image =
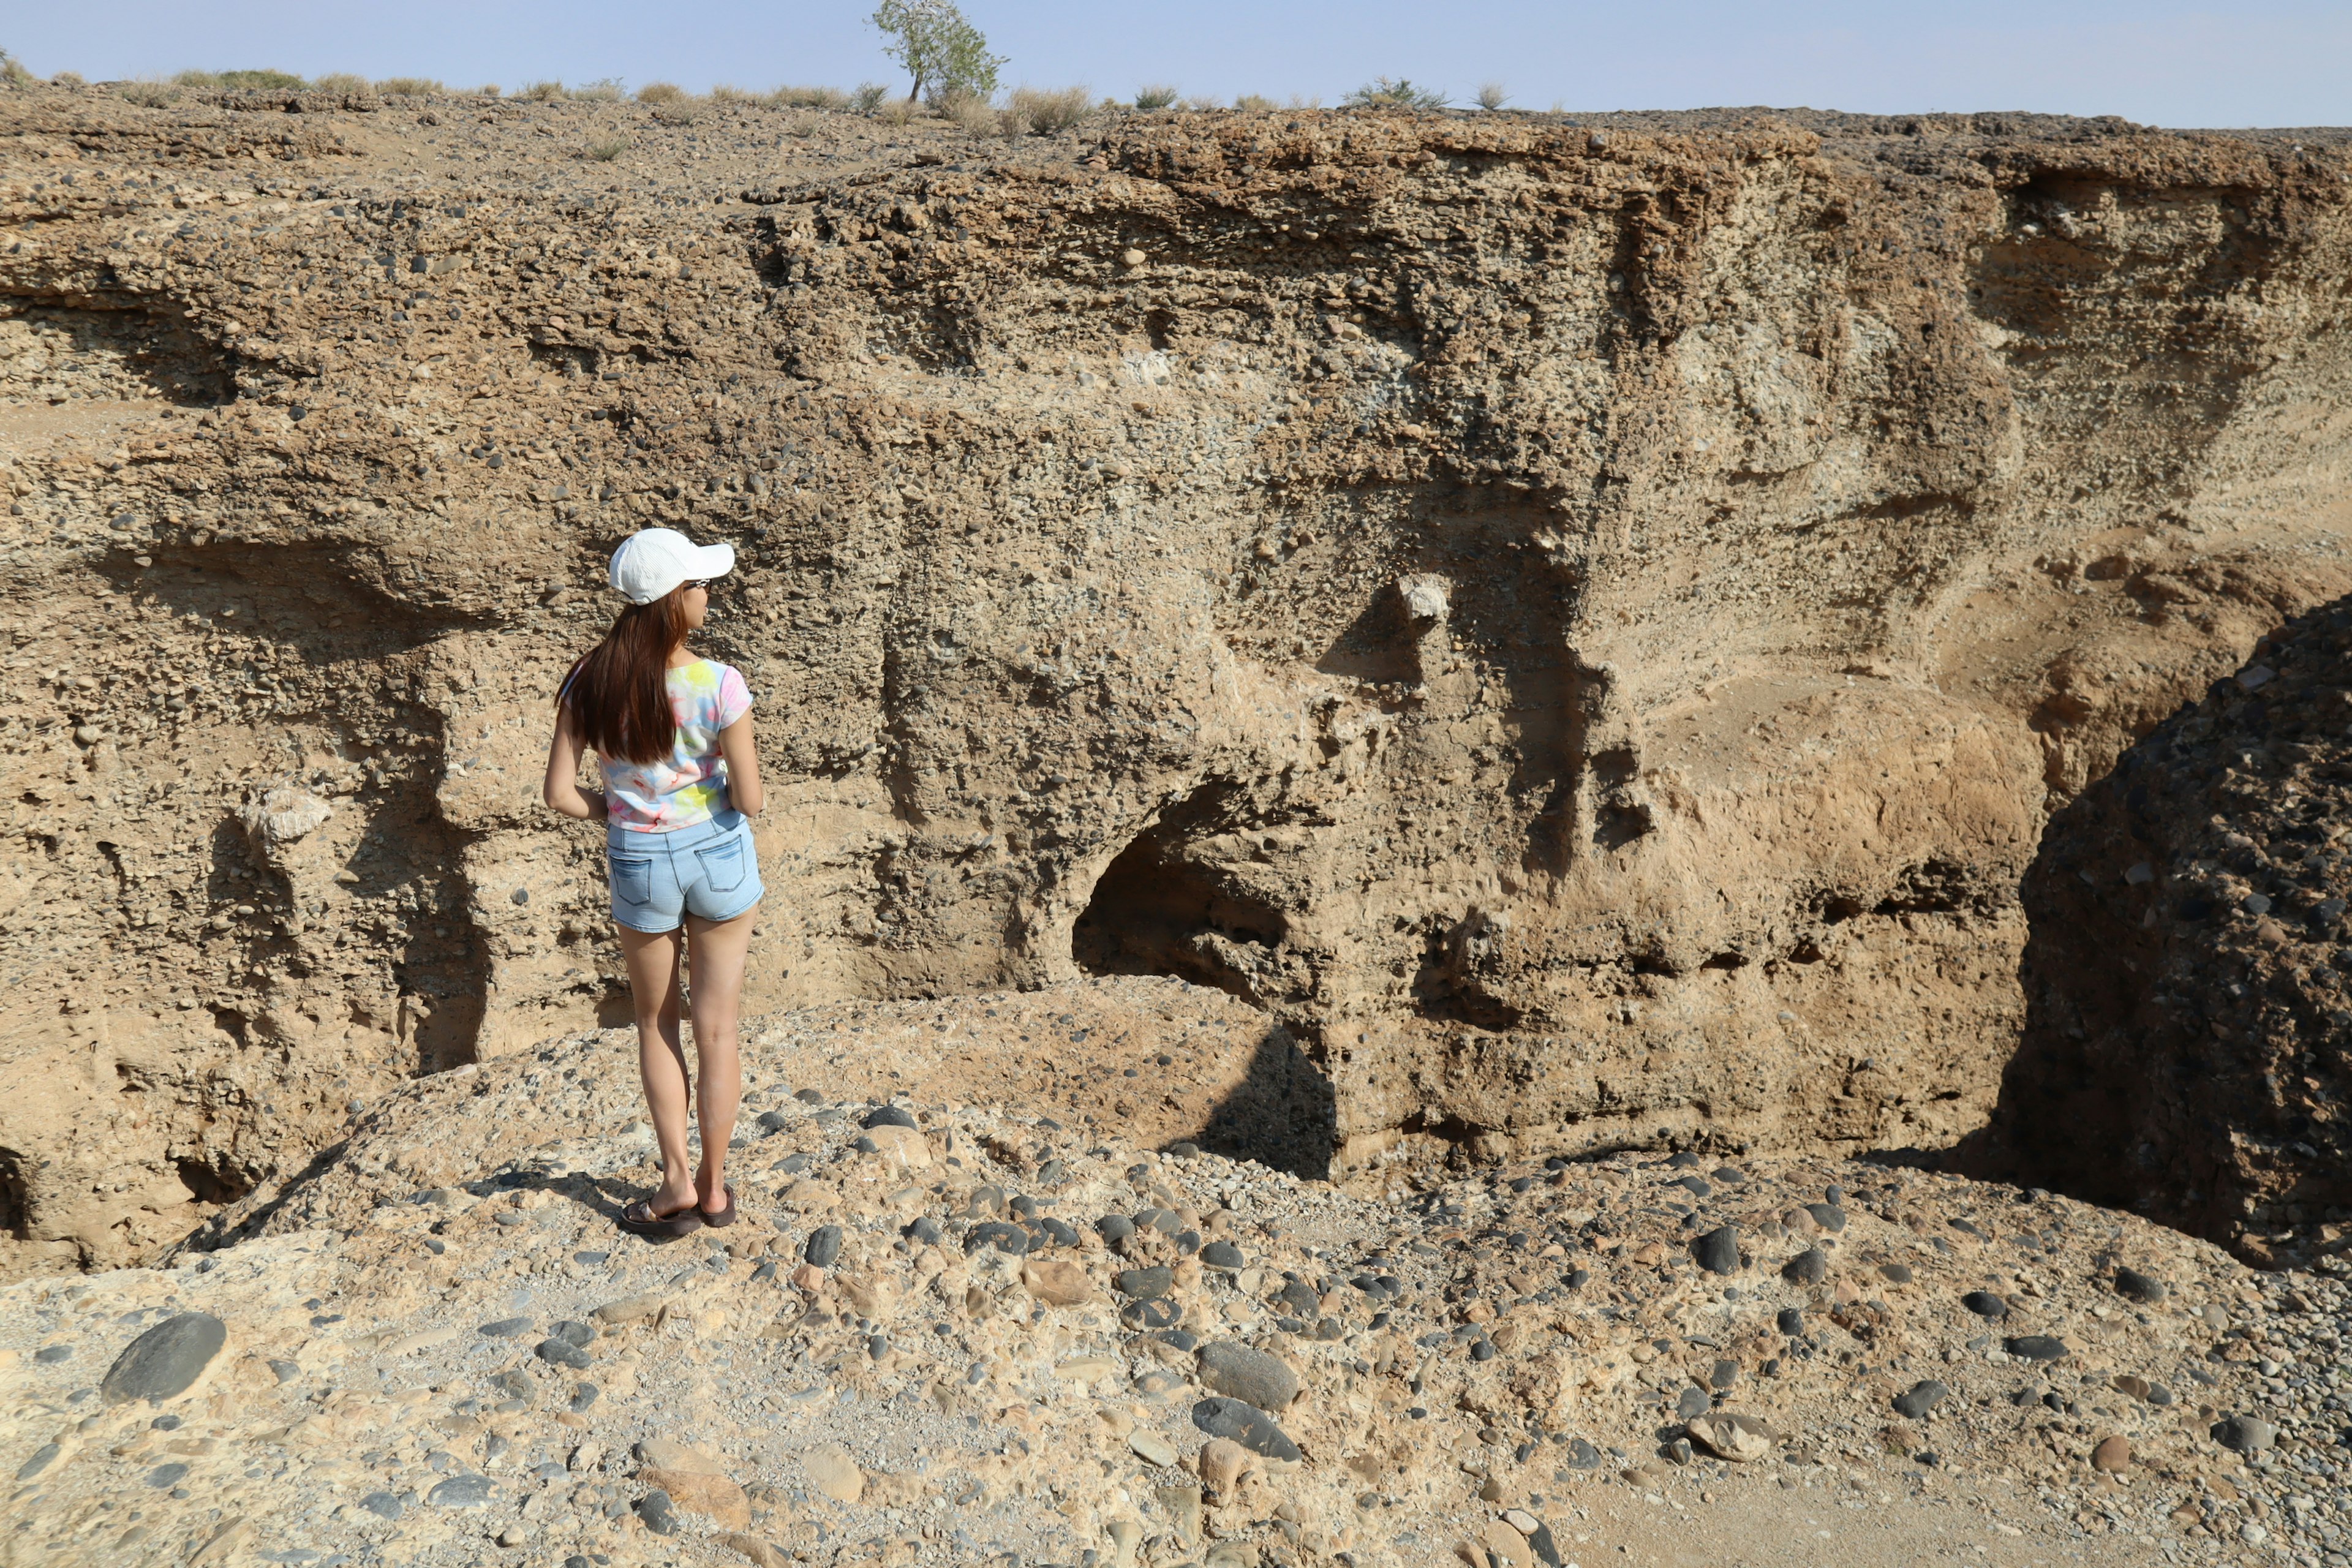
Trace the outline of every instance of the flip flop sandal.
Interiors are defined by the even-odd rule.
[[[738,1208],[731,1183],[723,1186],[727,1200],[725,1207],[720,1211],[696,1210],[704,1226],[716,1228],[733,1225],[738,1217]]]
[[[624,1209],[616,1223],[626,1233],[650,1238],[672,1238],[687,1235],[701,1227],[704,1222],[698,1208],[692,1205],[668,1215],[656,1215],[650,1208],[648,1200],[635,1200]]]

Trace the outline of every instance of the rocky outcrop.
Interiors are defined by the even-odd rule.
[[[1147,972],[1218,986],[1269,1016],[1326,1079],[1336,1167],[1368,1182],[1442,1161],[1621,1148],[1947,1145],[1982,1121],[2020,1016],[2018,880],[2045,813],[2286,614],[2351,586],[2326,521],[2343,446],[2345,167],[2334,148],[2018,117],[1166,115],[1013,143],[828,114],[494,102],[142,110],[97,88],[12,96],[0,136],[6,720],[13,922],[0,939],[8,1070],[52,1089],[0,1110],[0,1160],[16,1267],[137,1258],[327,1144],[395,1081],[617,1016],[595,842],[534,802],[552,682],[604,619],[599,559],[630,528],[667,521],[741,547],[712,646],[750,673],[774,776],[752,1005],[932,995]],[[299,837],[247,830],[247,806],[286,790],[330,808]]]
[[[2028,1025],[1977,1166],[2117,1205],[2212,1237],[2263,1261],[2336,1252],[2352,1202],[2352,1131],[2345,1121],[2352,1040],[2352,930],[2345,920],[2352,882],[2345,833],[2352,816],[2352,606],[2340,601],[2294,622],[2256,647],[2252,661],[2146,737],[2113,771],[2054,818],[2022,893],[2032,929],[2022,968]]]

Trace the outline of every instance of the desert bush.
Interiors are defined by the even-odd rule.
[[[985,37],[951,0],[883,0],[869,20],[886,37],[885,55],[899,62],[914,79],[910,98],[921,99],[954,117],[956,100],[989,100],[994,95],[1003,58],[989,54]]]
[[[568,96],[574,100],[596,102],[620,102],[624,96],[624,83],[620,78],[604,78],[588,82],[569,90]]]
[[[1179,89],[1171,84],[1153,84],[1139,88],[1133,98],[1134,108],[1142,110],[1155,110],[1169,108],[1176,103],[1180,96]]]
[[[554,101],[566,97],[566,90],[560,80],[539,80],[528,84],[521,91],[520,96],[528,100],[542,102]]]
[[[1320,95],[1309,95],[1293,94],[1286,100],[1286,107],[1294,110],[1320,110],[1323,106]]]
[[[628,140],[617,138],[591,144],[587,150],[590,157],[599,162],[610,162],[619,159],[630,147]]]
[[[153,109],[161,109],[178,100],[181,90],[166,83],[150,80],[130,82],[119,89],[121,97],[132,104]]]
[[[998,132],[1004,128],[1005,121],[985,98],[975,95],[950,97],[941,107],[945,117],[966,132],[982,135]]]
[[[1079,123],[1092,109],[1091,90],[1082,86],[1055,90],[1018,88],[1011,93],[1005,111],[1008,121],[1008,134],[1051,134]]]
[[[1477,91],[1475,100],[1481,109],[1490,112],[1501,110],[1510,100],[1503,83],[1491,81],[1481,85]]]
[[[1255,94],[1243,94],[1234,99],[1234,108],[1240,112],[1270,112],[1278,107],[1270,97]]]
[[[891,98],[882,102],[874,111],[874,117],[892,126],[905,126],[916,117],[917,106],[912,100]]]
[[[502,96],[502,89],[498,83],[486,83],[473,89],[476,96],[497,100]]]
[[[311,85],[315,89],[322,92],[346,94],[364,94],[373,90],[371,82],[364,77],[352,73],[330,73],[314,79]]]
[[[303,79],[294,74],[272,69],[236,69],[223,71],[185,70],[176,74],[172,79],[173,85],[199,89],[231,91],[278,91],[299,89],[307,85]]]
[[[636,91],[635,98],[639,103],[652,105],[677,103],[686,100],[691,96],[684,89],[674,83],[658,81],[647,84]]]
[[[822,86],[787,86],[778,88],[765,97],[764,101],[772,107],[836,111],[854,107],[855,96],[839,89]]]
[[[709,90],[707,96],[709,101],[715,104],[731,107],[757,105],[761,100],[760,95],[726,84],[715,84]]]
[[[78,71],[65,70],[54,73],[49,79],[49,85],[59,87],[77,88],[87,85],[86,79]]]
[[[37,84],[37,79],[18,60],[5,50],[0,50],[0,85],[12,89],[27,89]]]
[[[1349,106],[1432,110],[1445,107],[1451,96],[1441,89],[1420,87],[1402,78],[1393,79],[1382,77],[1350,92],[1343,101]]]
[[[884,84],[866,82],[860,85],[852,95],[851,106],[855,111],[863,114],[873,114],[887,95],[888,89]]]
[[[425,96],[444,92],[445,87],[438,79],[413,77],[396,77],[377,81],[375,90],[382,96]]]

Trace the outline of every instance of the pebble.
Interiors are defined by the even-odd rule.
[[[1197,1402],[1191,1415],[1195,1426],[1211,1436],[1227,1438],[1261,1456],[1286,1460],[1300,1460],[1301,1452],[1273,1417],[1264,1411],[1237,1398],[1214,1397]]]
[[[828,1225],[818,1228],[810,1235],[803,1249],[803,1258],[808,1264],[820,1268],[831,1267],[842,1250],[844,1234],[841,1226]]]
[[[1167,1439],[1153,1432],[1139,1428],[1129,1435],[1129,1445],[1131,1451],[1150,1464],[1160,1467],[1174,1466],[1178,1456],[1176,1448]]]
[[[533,1352],[539,1359],[549,1363],[576,1370],[584,1370],[593,1364],[593,1359],[584,1349],[563,1339],[551,1336],[540,1342]]]
[[[1847,1226],[1847,1217],[1843,1210],[1835,1203],[1816,1203],[1804,1205],[1806,1211],[1823,1230],[1833,1234],[1841,1232]]]
[[[918,1128],[918,1121],[911,1112],[900,1106],[887,1104],[871,1110],[861,1121],[861,1128],[869,1131],[882,1127],[896,1127],[913,1130]]]
[[[1698,1237],[1691,1245],[1691,1256],[1700,1268],[1717,1275],[1728,1275],[1738,1271],[1741,1266],[1738,1232],[1736,1226],[1725,1225]]]
[[[462,1473],[445,1479],[434,1486],[425,1499],[430,1505],[443,1509],[467,1510],[488,1506],[495,1486],[488,1477],[477,1473]]]
[[[2111,1435],[2100,1441],[2092,1452],[2091,1462],[2095,1469],[2110,1473],[2121,1473],[2128,1469],[2132,1456],[2129,1440],[2121,1435]]]
[[[187,1391],[226,1344],[226,1327],[219,1318],[200,1311],[177,1314],[141,1334],[114,1361],[100,1385],[104,1403],[110,1407],[140,1399],[157,1405]]]
[[[41,1348],[35,1353],[34,1360],[38,1364],[55,1364],[69,1359],[73,1353],[73,1347],[69,1344],[58,1344]]]
[[[1030,1250],[1031,1239],[1029,1233],[1019,1226],[1007,1222],[991,1220],[974,1226],[965,1234],[964,1244],[966,1252],[971,1253],[984,1246],[993,1246],[998,1252],[1013,1256],[1022,1256]]]
[[[387,1521],[397,1521],[406,1510],[400,1499],[388,1491],[377,1490],[366,1494],[361,1500],[360,1506],[369,1512]]]
[[[16,1473],[16,1479],[20,1482],[29,1481],[42,1473],[61,1453],[61,1446],[53,1440],[39,1447],[22,1463]]]
[[[1949,1388],[1940,1381],[1929,1379],[1918,1381],[1910,1390],[1894,1398],[1893,1406],[1897,1413],[1908,1419],[1916,1420],[1924,1417],[1949,1394]]]
[[[1245,1257],[1239,1247],[1229,1241],[1214,1239],[1202,1246],[1198,1255],[1203,1267],[1224,1271],[1237,1271],[1246,1266]]]
[[[2003,1349],[2011,1356],[2032,1362],[2055,1362],[2069,1355],[2069,1348],[2060,1338],[2045,1335],[2011,1336],[2003,1341]]]
[[[2116,1272],[2115,1282],[2118,1293],[2130,1300],[2144,1305],[2158,1305],[2168,1298],[2168,1289],[2162,1279],[2120,1266]]]
[[[2216,1423],[2210,1430],[2213,1440],[2234,1452],[2244,1454],[2261,1453],[2273,1447],[2278,1438],[2278,1427],[2271,1422],[2249,1415],[2232,1415]]]
[[[146,1485],[158,1489],[166,1489],[178,1485],[189,1472],[190,1466],[183,1462],[173,1462],[158,1466],[150,1470],[145,1479]]]
[[[1228,1395],[1264,1411],[1280,1411],[1288,1406],[1300,1392],[1298,1373],[1276,1356],[1233,1341],[1213,1341],[1198,1351],[1198,1373],[1201,1385],[1215,1394]]]
[[[1153,1300],[1164,1296],[1172,1289],[1172,1269],[1168,1266],[1160,1265],[1147,1268],[1120,1270],[1115,1275],[1114,1283],[1120,1294],[1137,1300]]]
[[[657,1488],[649,1491],[635,1505],[635,1512],[649,1531],[661,1536],[674,1535],[679,1531],[680,1525],[667,1492]]]
[[[824,1443],[807,1450],[802,1457],[803,1467],[812,1488],[836,1501],[854,1505],[864,1493],[866,1478],[846,1448],[836,1443]]]
[[[479,1331],[483,1336],[496,1339],[515,1338],[531,1331],[535,1325],[535,1320],[526,1317],[516,1317],[482,1325]]]
[[[1996,1320],[2008,1316],[2009,1305],[2000,1297],[1982,1289],[1968,1291],[1961,1299],[1961,1305],[1969,1312],[1980,1317]]]
[[[1811,1247],[1790,1258],[1781,1269],[1782,1277],[1791,1283],[1804,1287],[1818,1284],[1827,1276],[1827,1255],[1820,1247]]]
[[[1707,1413],[1713,1406],[1712,1397],[1705,1391],[1694,1386],[1682,1389],[1675,1406],[1677,1415],[1684,1421],[1689,1421]]]

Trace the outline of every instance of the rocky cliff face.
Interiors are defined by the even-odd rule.
[[[0,140],[0,376],[12,911],[0,944],[10,1069],[42,1089],[0,1110],[0,1166],[18,1267],[135,1257],[308,1154],[394,1079],[616,1016],[596,840],[544,815],[535,787],[553,679],[603,623],[602,554],[654,521],[740,543],[712,646],[750,675],[778,789],[760,831],[768,887],[751,1005],[1034,986],[1084,973],[1166,973],[1232,992],[1280,1022],[1331,1079],[1338,1169],[1623,1147],[1945,1145],[1983,1120],[2020,1016],[2016,893],[2046,812],[2289,613],[2343,590],[2345,157],[2336,149],[2050,121],[1702,115],[1591,121],[1326,114],[1137,118],[1019,145],[830,116],[451,100],[394,111],[298,100],[159,111],[62,89],[8,99]]]

